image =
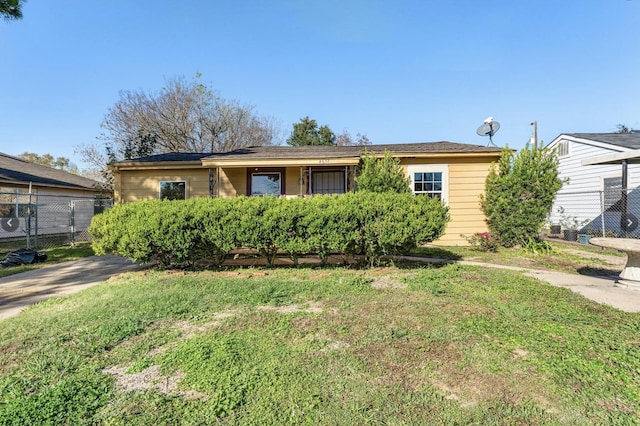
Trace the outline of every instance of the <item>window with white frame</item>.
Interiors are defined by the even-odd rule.
[[[407,169],[410,177],[412,192],[417,195],[424,195],[442,200],[447,202],[448,196],[448,165],[436,165],[426,164],[424,165],[409,165]]]
[[[182,200],[186,199],[186,181],[161,181],[159,185],[159,199],[178,200]]]

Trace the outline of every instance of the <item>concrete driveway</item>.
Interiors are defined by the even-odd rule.
[[[73,261],[66,262],[5,277],[0,278],[0,320],[14,316],[28,306],[50,298],[62,296],[76,292],[107,280],[112,276],[129,271],[142,269],[146,266],[136,264],[125,258],[111,255],[92,256]]]

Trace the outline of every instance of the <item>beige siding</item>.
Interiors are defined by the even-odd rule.
[[[487,230],[484,215],[480,209],[479,196],[483,193],[485,180],[490,169],[492,160],[496,161],[498,157],[469,157],[459,158],[453,157],[439,158],[433,160],[409,158],[403,159],[402,163],[405,168],[409,165],[425,164],[444,165],[448,171],[448,202],[451,219],[442,238],[434,243],[442,245],[468,245],[463,236]],[[165,180],[186,180],[188,198],[209,196],[209,169],[198,169],[154,170],[122,171],[116,175],[115,186],[116,203],[129,202],[147,199],[157,199],[159,192],[159,182]],[[217,192],[222,197],[233,197],[246,195],[247,185],[247,168],[220,168]],[[300,167],[286,167],[285,178],[286,196],[296,196],[306,191],[306,172],[302,189],[299,182],[300,176]]]
[[[300,195],[300,194],[304,195],[306,191],[306,187],[304,182],[306,182],[306,176],[304,179],[302,185],[300,182],[300,167],[290,167],[286,169],[286,188],[285,192],[287,197],[291,197]]]
[[[491,166],[490,162],[478,163],[451,161],[449,168],[449,201],[451,220],[448,225],[445,235],[438,241],[439,244],[450,245],[468,245],[467,241],[461,235],[471,235],[477,232],[487,231],[487,227],[484,214],[480,207],[480,196],[484,191],[484,184]]]
[[[209,197],[209,178],[208,169],[190,169],[188,170],[159,170],[121,171],[117,177],[116,182],[116,202],[122,203],[133,202],[141,200],[157,199],[159,196],[159,185],[161,181],[186,181],[186,198]]]
[[[247,183],[247,172],[245,168],[231,168],[227,169],[220,169],[220,182],[219,195],[224,198],[229,197],[235,197],[243,195],[246,195]]]
[[[462,235],[469,235],[479,232],[488,231],[484,215],[480,208],[479,197],[484,191],[484,184],[491,166],[490,159],[484,158],[480,159],[468,158],[458,159],[454,158],[438,159],[438,161],[422,161],[414,159],[406,159],[401,163],[405,166],[409,164],[448,164],[448,202],[451,219],[443,236],[433,243],[441,245],[469,245]]]

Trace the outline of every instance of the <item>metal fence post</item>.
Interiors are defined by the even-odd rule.
[[[27,213],[26,218],[26,235],[27,233],[26,242],[26,248],[29,249],[31,248],[31,215]]]
[[[600,191],[600,208],[601,214],[600,212],[601,222],[601,227],[602,237],[605,237],[606,233],[605,220],[604,221],[605,217],[604,214],[605,214],[605,210],[604,191]]]
[[[28,214],[29,216],[29,220],[31,220],[32,215],[35,219],[35,223],[34,246],[39,249],[38,236],[39,232],[38,227],[38,214],[37,210],[38,200],[38,193],[35,194],[36,199],[34,204],[32,197],[34,197],[30,192],[29,201],[29,210]]]
[[[75,245],[75,230],[74,215],[75,203],[73,200],[69,202],[69,219],[70,241],[70,245],[73,246]]]

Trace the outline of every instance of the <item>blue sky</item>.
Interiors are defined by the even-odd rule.
[[[0,22],[0,152],[16,155],[26,151],[67,157],[83,166],[73,147],[96,142],[104,115],[118,99],[120,90],[159,91],[167,79],[202,74],[201,80],[224,97],[255,106],[259,114],[273,117],[281,126],[284,141],[295,122],[307,115],[337,132],[365,133],[373,143],[448,141],[485,145],[488,141],[474,132],[488,115],[502,124],[493,142],[521,149],[532,135],[531,121],[538,120],[538,138],[548,143],[560,133],[615,131],[619,122],[640,130],[640,0],[249,0],[245,1],[91,0],[29,0],[24,4],[22,21]]]

